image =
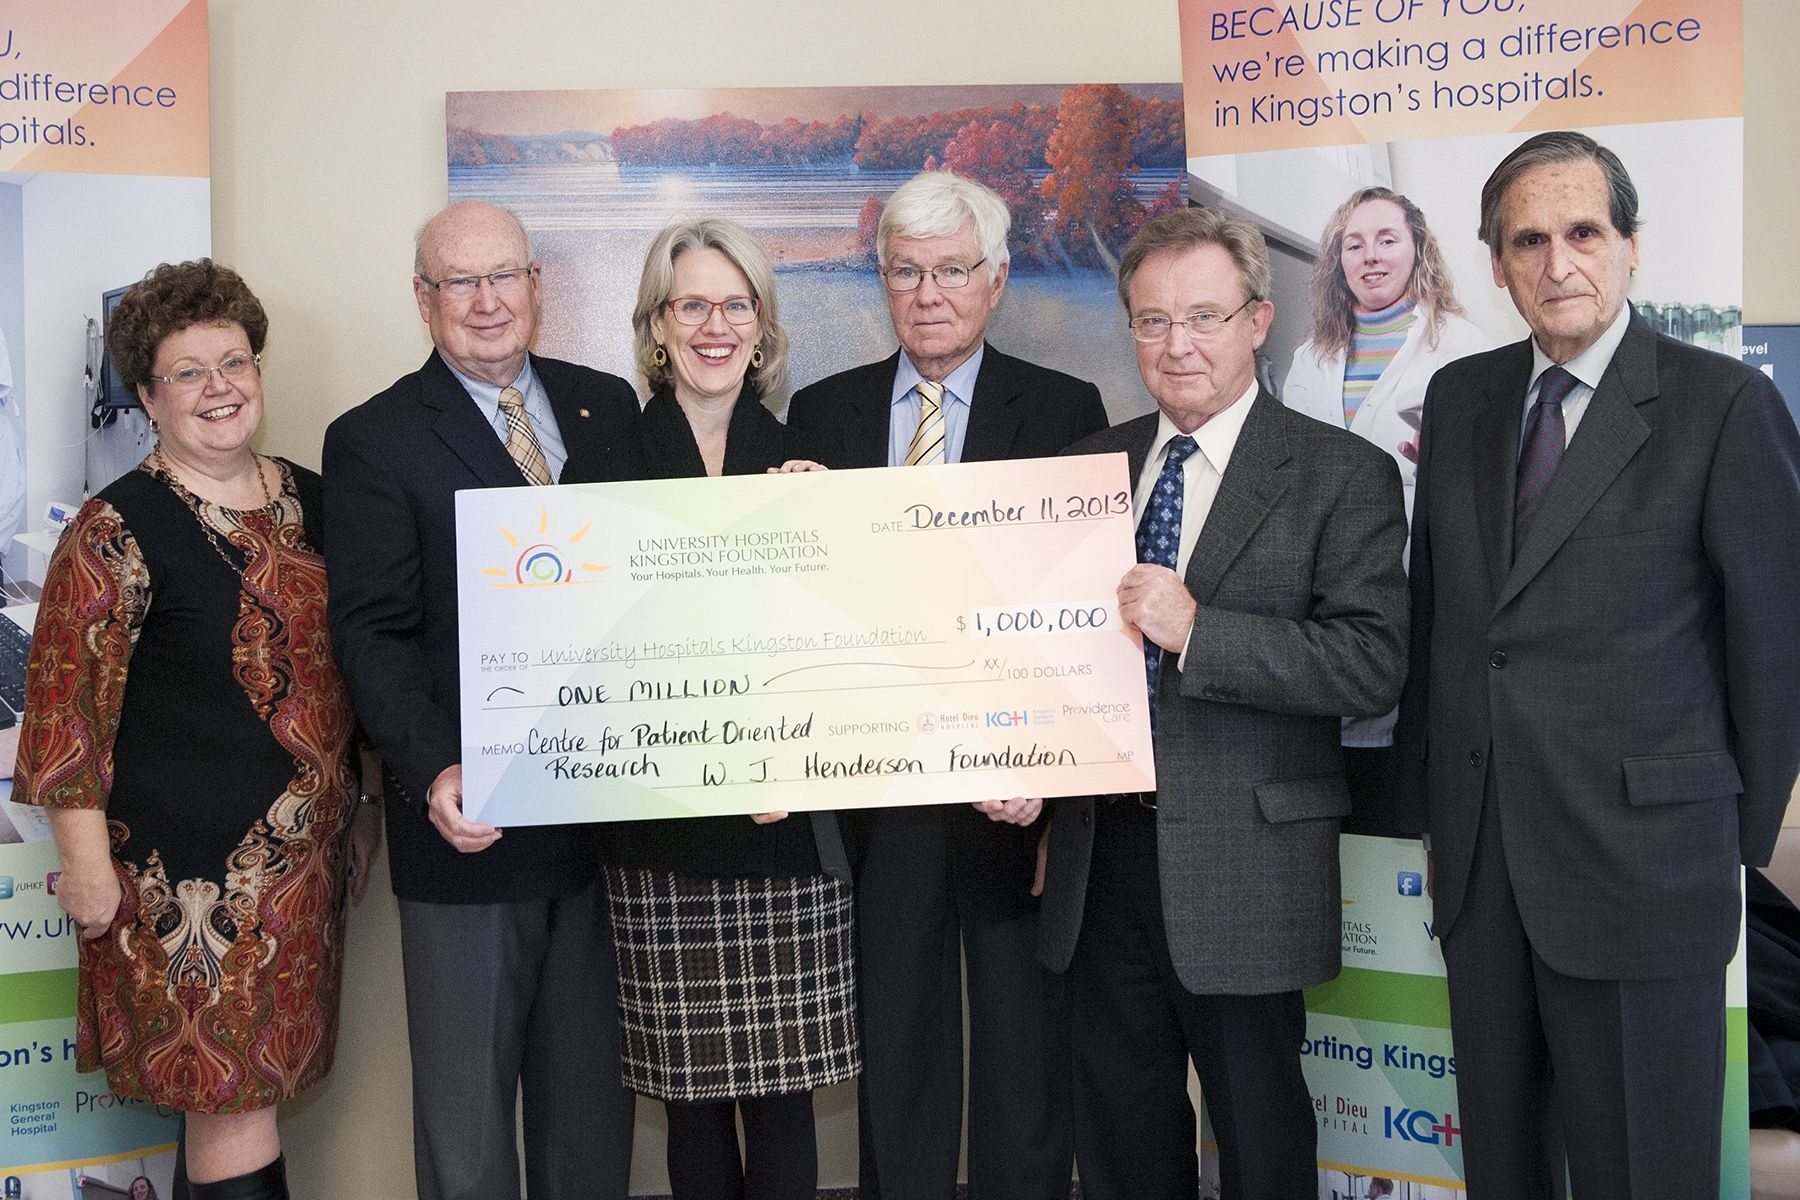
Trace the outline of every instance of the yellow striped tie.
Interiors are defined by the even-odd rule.
[[[529,419],[523,411],[524,397],[518,389],[508,386],[500,392],[499,405],[508,427],[506,449],[525,477],[532,484],[542,486],[552,482],[545,457]]]
[[[911,440],[905,462],[907,466],[940,464],[944,462],[945,429],[942,408],[943,384],[922,380],[913,389],[919,394],[921,403],[919,424]]]

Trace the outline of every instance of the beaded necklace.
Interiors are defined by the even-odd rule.
[[[206,520],[201,506],[203,502],[181,483],[163,454],[159,443],[151,453],[154,474],[163,480],[189,508],[215,551],[234,573],[242,576],[245,569],[231,557],[211,523]],[[259,511],[268,514],[271,524],[271,535],[268,540],[268,553],[275,570],[275,589],[280,592],[282,564],[277,549],[278,537],[275,532],[280,522],[280,514],[262,466],[262,456],[252,454],[265,502]]]

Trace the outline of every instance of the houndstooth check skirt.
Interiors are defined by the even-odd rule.
[[[823,875],[788,878],[698,878],[657,870],[607,868],[606,879],[618,970],[622,1083],[640,1094],[671,1101],[701,1101],[805,1091],[852,1077],[861,1070],[854,995],[854,926],[850,886]]]

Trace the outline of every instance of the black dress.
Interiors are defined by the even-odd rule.
[[[352,713],[327,637],[318,476],[283,461],[281,493],[262,509],[239,511],[199,501],[147,461],[84,503],[49,564],[32,652],[14,798],[33,805],[104,810],[123,897],[106,935],[80,943],[77,1010],[78,1067],[104,1069],[118,1094],[192,1112],[237,1114],[289,1099],[324,1075],[333,1061],[341,970]]]
[[[826,812],[759,826],[747,816],[705,817],[619,823],[607,828],[602,850],[619,976],[622,1081],[635,1091],[671,1102],[701,1101],[802,1092],[855,1076],[861,1065],[855,1015],[852,899],[848,882],[823,873],[818,845],[836,839],[835,816]],[[693,432],[671,391],[653,394],[634,430],[620,442],[575,453],[564,467],[562,483],[703,477],[706,470]],[[795,456],[788,433],[747,384],[735,402],[727,430],[723,474],[759,474]]]

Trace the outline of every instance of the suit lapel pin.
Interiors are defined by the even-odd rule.
[[[587,408],[582,408],[578,410],[580,418],[587,418],[591,415]]]

